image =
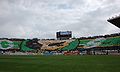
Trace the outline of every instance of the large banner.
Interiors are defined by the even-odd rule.
[[[0,40],[0,49],[2,50],[15,49],[19,49],[21,51],[30,51],[40,49],[42,46],[42,44],[38,43],[38,40],[35,40],[31,39],[33,40],[28,40],[18,41],[4,40]]]
[[[0,49],[6,50],[7,49],[14,48],[14,46],[15,46],[13,42],[8,40],[0,40]]]
[[[112,37],[110,38],[100,38],[92,39],[80,40],[79,48],[87,48],[100,47],[105,47],[116,46],[120,46],[120,37]]]

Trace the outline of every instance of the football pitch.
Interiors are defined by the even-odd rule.
[[[0,72],[120,72],[120,56],[115,56],[95,55],[91,56],[93,55],[88,56],[90,55],[85,56],[87,55],[79,56],[61,56],[63,55],[55,56],[42,56],[38,55],[34,56],[29,55],[27,56],[14,56],[0,55]]]

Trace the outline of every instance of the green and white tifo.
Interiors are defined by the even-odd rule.
[[[0,40],[0,53],[6,54],[4,53],[8,52],[16,52],[14,53],[20,52],[24,52],[24,53],[26,52],[35,53],[43,55],[45,54],[52,55],[60,54],[67,55],[72,55],[76,54],[74,55],[85,54],[113,54],[111,53],[119,55],[120,51],[120,36],[119,32],[116,36],[116,33],[113,37],[112,35],[104,36],[93,37],[83,38],[72,39],[64,40],[47,40],[31,39],[26,39],[28,40],[24,39],[22,40],[20,39],[16,40],[6,39]]]

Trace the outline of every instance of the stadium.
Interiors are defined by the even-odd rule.
[[[0,41],[0,53],[2,54],[13,55],[11,54],[15,55],[19,55],[23,54],[28,55],[120,55],[120,33],[117,33],[108,35],[104,35],[89,37],[83,37],[74,39],[70,37],[72,37],[72,31],[58,31],[60,32],[56,32],[56,36],[57,40],[53,39],[51,40],[47,39],[45,40],[41,40],[36,38],[32,39],[15,39],[1,38]],[[115,25],[120,28],[119,24],[120,18],[120,16],[114,18],[107,20],[107,21]]]
[[[119,12],[119,6],[120,2],[116,0],[115,1],[101,0],[86,0],[85,2],[81,0],[64,0],[59,1],[51,0],[53,1],[45,0],[35,0],[37,1],[32,0],[26,1],[28,0],[18,0],[20,1],[14,0],[0,0],[0,55],[0,72],[119,72],[120,70],[120,30],[119,32],[120,26],[120,15],[107,19],[107,17],[112,17],[109,15],[112,15]],[[93,28],[93,34],[95,35],[89,35],[92,29],[90,28]],[[110,23],[107,25],[112,25],[107,27],[106,27],[105,23]],[[114,30],[115,27],[119,29]],[[33,30],[36,33],[32,33]],[[88,34],[84,33],[88,31]],[[54,35],[50,34],[54,32]],[[76,36],[78,32],[78,37],[76,37]],[[86,34],[88,36],[83,36]],[[40,36],[43,38],[38,38]],[[96,26],[98,27],[94,27],[94,25]],[[99,34],[104,34],[102,35]]]
[[[119,58],[120,52],[120,33],[117,33],[108,35],[98,36],[88,37],[84,37],[73,39],[71,38],[72,34],[72,32],[70,31],[59,31],[61,32],[56,32],[56,34],[57,40],[51,39],[53,40],[46,39],[48,40],[41,40],[36,38],[32,39],[15,39],[1,38],[0,41],[0,72],[24,72],[28,72],[33,71],[37,72],[41,71],[46,72],[52,71],[53,72],[63,72],[61,71],[68,72],[79,72],[77,71],[84,72],[89,72],[93,71],[98,72],[104,71],[107,72],[111,72],[116,71],[114,72],[119,72],[120,68],[119,69],[120,63],[119,65],[120,56]],[[107,20],[109,22],[119,27],[120,28],[119,24],[120,18],[120,17],[115,18],[117,17]],[[113,65],[115,70],[112,69]]]

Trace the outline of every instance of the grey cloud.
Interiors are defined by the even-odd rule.
[[[69,30],[73,31],[73,36],[79,37],[82,36],[87,36],[96,35],[113,33],[118,32],[120,31],[118,28],[111,24],[106,21],[110,16],[116,14],[120,12],[120,8],[119,4],[120,4],[119,0],[115,0],[113,3],[112,0],[59,0],[61,1],[55,0],[13,0],[0,0],[0,37],[14,37],[31,38],[35,37],[42,38],[55,38],[55,32],[61,30]]]

